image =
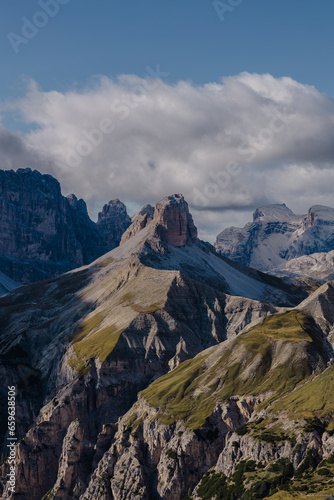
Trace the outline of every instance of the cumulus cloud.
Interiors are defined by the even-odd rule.
[[[85,89],[63,92],[43,92],[33,81],[25,97],[10,105],[4,106],[2,110],[19,112],[23,121],[32,126],[31,131],[20,139],[9,133],[2,150],[2,130],[0,134],[0,153],[5,165],[24,160],[25,153],[40,161],[40,169],[57,177],[66,193],[73,192],[85,199],[93,212],[96,206],[114,197],[130,203],[134,209],[148,202],[154,203],[167,194],[182,192],[190,204],[202,236],[212,240],[217,233],[228,225],[244,224],[255,207],[269,203],[284,202],[294,210],[301,213],[314,203],[333,205],[334,159],[334,101],[313,87],[301,84],[289,78],[275,78],[269,75],[243,73],[236,76],[223,78],[220,82],[200,86],[184,81],[171,85],[162,79],[142,78],[132,75],[124,75],[114,79],[103,77]],[[17,140],[19,154],[8,139]]]

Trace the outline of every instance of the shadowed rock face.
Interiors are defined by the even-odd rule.
[[[44,175],[28,168],[15,171],[0,171],[0,270],[14,280],[22,283],[26,283],[45,279],[56,276],[74,268],[91,262],[119,244],[122,234],[131,222],[124,205],[118,200],[113,200],[104,206],[97,225],[89,218],[85,201],[72,194],[66,197],[62,196],[59,182],[50,175]]]
[[[83,262],[87,264],[99,257],[105,250],[107,248],[104,235],[94,222],[89,217],[86,204],[83,199],[79,199],[73,194],[67,196],[67,200],[69,205],[73,226],[74,233],[76,240],[81,244]]]
[[[105,240],[105,246],[109,251],[119,245],[122,236],[131,223],[131,219],[127,213],[126,206],[118,199],[113,199],[106,204],[98,215],[98,219],[97,226],[104,236]]]

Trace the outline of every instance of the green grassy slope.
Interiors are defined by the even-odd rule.
[[[176,369],[152,383],[142,394],[151,406],[159,409],[159,419],[164,423],[169,424],[182,419],[190,429],[200,428],[211,414],[217,402],[236,395],[266,395],[266,400],[261,406],[266,407],[278,398],[290,392],[300,383],[309,377],[314,369],[309,354],[310,348],[315,355],[317,350],[312,333],[313,324],[310,318],[303,313],[296,311],[290,311],[284,314],[267,317],[264,321],[247,332],[235,338],[207,351],[193,359],[182,364]]]

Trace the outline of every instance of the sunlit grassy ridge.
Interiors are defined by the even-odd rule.
[[[296,418],[301,417],[313,416],[316,412],[318,417],[324,417],[334,411],[334,367],[333,365],[310,381],[301,386],[278,402],[274,404],[271,408],[272,411],[279,411],[286,410],[292,413]]]
[[[96,315],[82,322],[75,335],[72,342],[73,345],[74,355],[69,362],[69,365],[82,373],[85,369],[89,360],[97,357],[103,362],[110,353],[111,353],[117,343],[122,331],[117,329],[114,325],[102,328],[98,328],[103,320],[103,316],[100,314],[96,314]]]
[[[264,321],[247,332],[202,354],[192,360],[187,361],[171,372],[152,383],[142,394],[151,406],[159,409],[158,418],[164,423],[169,424],[182,419],[188,427],[193,429],[200,428],[211,414],[217,402],[238,395],[268,395],[264,407],[277,398],[289,392],[312,373],[312,368],[307,352],[313,341],[311,333],[312,323],[308,316],[298,311],[290,311],[284,314],[267,317]]]
[[[159,271],[141,266],[136,268],[126,265],[110,276],[107,274],[101,278],[105,280],[105,290],[103,294],[96,294],[97,309],[82,319],[68,339],[73,347],[73,353],[68,364],[82,374],[89,370],[89,360],[96,358],[103,362],[114,349],[122,334],[138,314],[152,314],[164,307],[170,287],[177,274],[172,271]],[[91,286],[94,292],[95,282]]]

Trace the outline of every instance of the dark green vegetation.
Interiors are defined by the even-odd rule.
[[[204,475],[197,490],[197,495],[203,500],[251,500],[270,498],[278,500],[285,500],[297,498],[301,499],[312,498],[316,500],[324,499],[334,493],[334,455],[318,464],[311,451],[309,452],[296,472],[289,460],[284,457],[265,466],[261,463],[252,460],[242,461],[238,464],[233,474],[228,478],[222,473],[211,470]],[[316,496],[309,496],[305,494],[316,494]]]
[[[198,496],[203,500],[209,500],[213,498],[221,500],[249,500],[265,498],[276,492],[278,488],[285,489],[293,474],[293,467],[287,459],[281,459],[276,462],[271,464],[265,471],[263,465],[252,460],[242,461],[238,464],[234,473],[228,478],[222,473],[217,473],[213,471],[207,472],[201,481],[197,491]]]
[[[243,425],[235,430],[235,433],[240,436],[245,436],[243,435],[249,434],[251,437],[267,443],[274,444],[285,441],[288,441],[294,446],[296,442],[296,438],[293,434],[284,432],[276,418],[261,418]]]
[[[279,397],[289,393],[301,382],[306,380],[312,373],[313,367],[308,353],[311,347],[315,353],[312,332],[313,323],[306,314],[296,311],[290,311],[284,314],[270,316],[249,331],[198,356],[192,360],[187,361],[171,372],[152,383],[142,394],[151,406],[159,409],[158,417],[163,423],[170,424],[182,419],[190,429],[200,428],[211,414],[216,403],[237,395],[265,395],[265,401],[261,406],[265,408]],[[262,438],[266,440],[265,433]]]
[[[168,449],[166,453],[167,457],[172,460],[176,460],[178,455],[177,455],[176,451],[172,449]]]

